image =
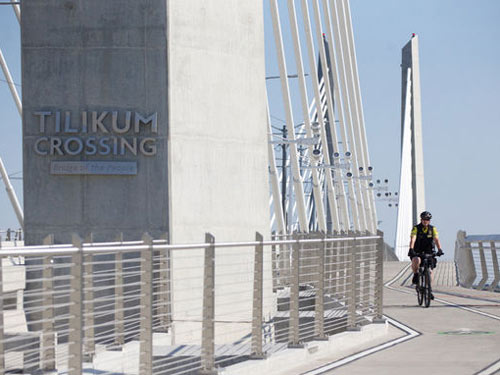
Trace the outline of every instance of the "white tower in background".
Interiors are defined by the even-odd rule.
[[[425,196],[422,133],[420,78],[418,44],[418,37],[414,33],[411,39],[402,49],[402,97],[401,166],[398,211],[395,245],[395,252],[400,260],[406,260],[409,246],[411,226],[419,221],[419,213],[425,210]]]

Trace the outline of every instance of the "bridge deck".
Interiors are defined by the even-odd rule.
[[[456,286],[453,263],[441,262],[435,274],[434,292],[436,299],[427,310],[417,305],[414,289],[409,286],[407,281],[410,271],[406,270],[410,263],[394,262],[386,262],[384,268],[386,286],[384,290],[384,314],[415,332],[408,333],[393,326],[389,332],[386,342],[398,337],[409,339],[382,350],[376,349],[379,344],[372,344],[373,352],[354,361],[341,365],[340,359],[324,358],[314,364],[316,370],[311,369],[312,364],[292,373],[305,375],[322,374],[350,375],[379,374],[420,374],[487,375],[500,374],[500,294],[496,293],[462,288]],[[392,285],[387,284],[397,276]]]
[[[433,283],[434,287],[452,287],[457,286],[457,282],[456,271],[455,263],[451,261],[446,262],[444,261],[438,261],[438,265],[433,272]],[[412,272],[410,268],[408,268],[404,275],[400,278],[398,283],[403,286],[411,286]],[[407,262],[403,262],[399,264],[410,264]]]

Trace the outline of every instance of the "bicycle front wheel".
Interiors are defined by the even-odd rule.
[[[421,306],[423,302],[424,297],[424,293],[425,279],[423,273],[419,271],[418,276],[418,281],[416,286],[417,298],[418,304]]]
[[[424,272],[425,283],[425,287],[423,291],[425,303],[425,308],[429,307],[431,302],[431,283],[430,272],[428,268],[426,268]]]

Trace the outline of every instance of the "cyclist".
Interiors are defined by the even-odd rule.
[[[441,256],[444,254],[441,248],[441,244],[438,236],[438,232],[436,228],[429,223],[432,218],[431,212],[425,211],[420,214],[421,221],[420,224],[414,226],[411,232],[410,248],[408,254],[412,262],[412,269],[414,273],[412,280],[413,285],[418,283],[418,271],[421,261],[419,254],[430,253],[434,253],[435,243],[438,248],[436,255]],[[432,269],[435,268],[437,262],[434,257],[431,268],[431,282],[432,280]],[[433,295],[431,293],[431,299],[433,299]]]

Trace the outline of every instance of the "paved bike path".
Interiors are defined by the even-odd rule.
[[[312,371],[305,371],[300,373],[309,375],[328,374],[350,375],[379,374],[420,374],[487,375],[500,374],[500,293],[478,291],[451,286],[450,282],[437,282],[434,291],[436,299],[429,308],[423,308],[417,305],[415,290],[404,283],[409,272],[408,263],[388,262],[383,266],[386,285],[384,289],[384,314],[416,332],[408,340],[356,360],[331,370],[324,366]],[[390,285],[387,285],[398,273],[400,277]],[[401,336],[410,335],[401,329]]]

